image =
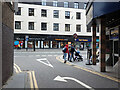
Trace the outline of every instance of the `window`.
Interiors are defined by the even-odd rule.
[[[53,31],[59,31],[59,24],[58,23],[54,23],[53,26]]]
[[[57,1],[53,1],[53,6],[57,7]]]
[[[54,18],[59,18],[59,11],[57,10],[55,10],[53,11],[54,15],[53,13],[54,17],[53,15]]]
[[[29,16],[34,16],[34,8],[29,8]]]
[[[81,13],[80,12],[76,12],[76,19],[81,19]]]
[[[29,22],[29,30],[34,30],[34,22]]]
[[[81,32],[81,25],[76,25],[76,32]]]
[[[42,5],[45,6],[46,6],[46,0],[42,0]]]
[[[69,5],[68,2],[64,2],[64,7],[67,8],[68,8]]]
[[[14,14],[17,15],[21,15],[21,7],[18,7],[18,11]]]
[[[15,29],[21,29],[21,21],[15,21]]]
[[[70,19],[70,11],[65,11],[65,19]]]
[[[41,30],[47,30],[47,23],[41,23]]]
[[[41,17],[47,17],[47,10],[42,9],[41,12]]]
[[[89,26],[87,26],[87,32],[91,32],[91,27]]]
[[[70,31],[70,24],[65,24],[65,31]]]
[[[78,2],[74,2],[74,8],[77,8],[75,9],[79,8],[79,3]]]

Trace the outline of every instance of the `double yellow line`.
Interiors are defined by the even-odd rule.
[[[33,71],[27,71],[28,75],[29,73],[30,86],[31,90],[35,90],[33,89],[38,90],[39,90],[38,87],[37,81],[35,76],[35,72]],[[17,64],[14,63],[14,67],[15,71],[17,74],[21,72],[22,72],[20,68]]]
[[[35,90],[33,89],[38,90],[39,90],[38,87],[37,81],[35,77],[35,72],[33,71],[28,71],[27,73],[29,74],[30,84],[30,86],[31,90]]]
[[[14,68],[16,72],[17,73],[18,73],[22,72],[19,66],[14,63]]]
[[[99,76],[112,80],[116,82],[120,83],[120,80],[116,78],[106,75],[102,74],[98,72],[93,71],[86,68],[81,67],[76,65],[73,66],[73,67],[86,71]],[[56,59],[63,63],[63,60],[60,59],[60,56],[59,56],[57,57],[56,58]],[[65,64],[70,65],[72,66],[73,65],[68,62]]]

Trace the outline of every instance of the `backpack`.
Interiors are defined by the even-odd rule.
[[[66,50],[66,46],[65,48],[63,48],[62,52],[64,52],[65,54]]]

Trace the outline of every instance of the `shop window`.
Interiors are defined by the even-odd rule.
[[[18,7],[18,11],[14,14],[17,15],[21,15],[21,7]]]
[[[47,17],[47,10],[43,9],[41,9],[41,17]]]
[[[46,0],[42,0],[42,5],[45,6],[46,6]]]
[[[64,7],[67,8],[68,8],[69,4],[68,2],[64,2]]]
[[[58,43],[55,41],[53,41],[52,44],[52,48],[57,48]]]
[[[81,19],[81,13],[80,12],[76,12],[76,19]]]
[[[34,16],[34,8],[29,8],[29,16]]]
[[[53,26],[53,31],[59,31],[59,24],[58,23],[54,23]]]
[[[58,2],[57,1],[53,1],[53,6],[57,7]]]
[[[49,41],[45,41],[43,42],[44,48],[49,48]]]
[[[21,29],[21,21],[15,21],[15,29]]]
[[[70,24],[65,24],[65,31],[70,31]]]
[[[70,19],[70,11],[65,11],[65,19]]]
[[[47,30],[47,23],[41,23],[41,30]]]
[[[34,22],[29,22],[29,30],[34,30]]]
[[[78,9],[79,7],[79,3],[78,2],[74,2],[74,8]]]
[[[32,41],[28,41],[28,48],[33,48],[33,42]]]
[[[81,25],[76,25],[76,32],[81,32]]]
[[[58,10],[54,10],[53,13],[53,17],[55,18],[59,18],[59,11]]]

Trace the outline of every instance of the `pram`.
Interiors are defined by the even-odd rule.
[[[75,57],[74,62],[75,60],[79,61],[83,61],[83,59],[81,55],[80,56],[80,51],[75,51]]]

